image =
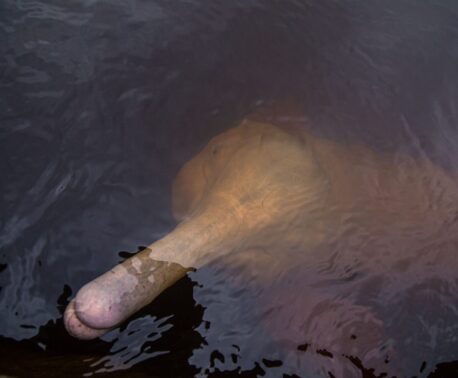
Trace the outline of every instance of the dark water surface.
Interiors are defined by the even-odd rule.
[[[455,0],[428,1],[398,0],[379,2],[355,1],[146,1],[58,0],[40,1],[1,0],[0,7],[0,312],[0,373],[16,376],[76,376],[109,373],[113,376],[146,377],[239,376],[298,377],[384,377],[383,373],[400,377],[457,377],[458,369],[458,205],[454,200],[458,187],[436,198],[450,198],[447,222],[422,245],[421,254],[402,250],[399,244],[379,241],[394,254],[385,270],[363,271],[358,257],[335,259],[333,250],[326,251],[328,281],[320,281],[308,260],[284,253],[293,262],[283,269],[280,263],[267,283],[253,282],[243,266],[226,268],[223,261],[191,273],[128,323],[93,342],[73,340],[63,329],[62,314],[66,304],[82,285],[168,232],[176,225],[170,213],[170,185],[179,167],[216,135],[259,109],[274,109],[298,123],[304,116],[315,134],[341,143],[362,143],[377,152],[431,162],[454,181],[458,173],[458,4]],[[364,248],[366,240],[357,228],[347,228],[352,243],[340,243],[338,248]],[[351,342],[367,342],[373,347],[360,356]],[[425,202],[425,218],[437,204]],[[301,301],[312,286],[315,294]],[[413,234],[420,241],[424,234]]]

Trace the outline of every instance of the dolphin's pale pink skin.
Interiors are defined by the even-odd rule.
[[[456,190],[456,183],[429,162],[418,163],[407,156],[379,156],[363,147],[343,145],[311,137],[302,131],[286,131],[270,124],[248,121],[244,121],[241,125],[216,137],[195,157],[182,168],[175,181],[172,194],[172,206],[175,215],[180,222],[175,230],[143,251],[81,288],[65,312],[65,324],[70,334],[79,338],[88,339],[97,337],[116,326],[150,302],[168,287],[184,276],[189,269],[198,268],[224,255],[247,250],[261,250],[282,251],[293,248],[312,252],[323,240],[336,241],[348,239],[348,230],[341,226],[341,218],[348,214],[363,219],[369,234],[379,235],[382,239],[393,237],[392,229],[403,230],[407,236],[414,232],[418,235],[449,232],[443,225],[452,223],[456,214]],[[422,208],[423,204],[436,204],[434,211]],[[439,200],[432,198],[437,193]],[[286,259],[282,254],[278,260]]]
[[[186,274],[190,268],[197,268],[222,255],[258,244],[260,239],[269,245],[278,244],[278,235],[286,225],[290,228],[304,223],[304,214],[316,212],[325,197],[327,181],[304,139],[289,134],[272,125],[245,121],[241,126],[231,130],[213,139],[203,151],[183,167],[175,182],[173,190],[173,209],[176,217],[182,221],[174,231],[149,247],[81,288],[65,313],[65,325],[73,336],[86,339],[99,336],[108,329],[114,327],[149,303],[160,293]],[[293,237],[300,235],[300,242],[307,242],[301,232]],[[311,232],[308,237],[312,240],[315,233]],[[309,223],[309,231],[315,227]]]
[[[65,314],[65,323],[70,333],[74,336],[87,339],[97,337],[116,325],[120,324],[125,318],[134,313],[149,303],[163,290],[176,281],[177,277],[183,277],[187,270],[174,263],[156,261],[148,258],[135,257],[119,265],[81,288],[76,297],[69,306]]]

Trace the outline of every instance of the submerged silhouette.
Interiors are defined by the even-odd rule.
[[[457,235],[457,187],[454,179],[427,160],[399,154],[376,153],[363,146],[341,144],[313,136],[302,129],[247,120],[216,137],[195,157],[182,168],[174,183],[172,197],[174,215],[180,222],[174,231],[144,250],[83,287],[65,311],[65,324],[70,334],[81,339],[95,338],[116,326],[147,304],[191,269],[199,268],[216,260],[234,267],[233,272],[256,278],[258,284],[271,288],[268,295],[261,296],[259,302],[282,304],[268,327],[272,334],[289,335],[299,343],[306,337],[321,357],[338,356],[382,369],[388,358],[396,360],[396,349],[388,342],[394,325],[384,325],[382,297],[389,303],[397,291],[408,293],[412,287],[436,288],[438,273],[446,283],[454,282],[453,251],[458,241],[449,235]],[[290,277],[302,277],[285,281],[285,272]],[[413,294],[406,308],[416,300]],[[451,287],[448,295],[453,296],[456,290]],[[398,369],[393,362],[391,369]]]

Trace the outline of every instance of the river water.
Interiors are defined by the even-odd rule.
[[[0,373],[16,376],[85,376],[98,375],[141,377],[241,376],[296,377],[382,377],[384,372],[401,377],[458,377],[458,280],[453,270],[458,266],[458,214],[456,178],[458,174],[458,5],[454,0],[426,1],[401,0],[380,2],[323,0],[319,1],[203,1],[3,0],[0,5],[0,214]],[[124,325],[93,342],[73,340],[63,329],[62,314],[67,303],[82,285],[173,229],[175,225],[170,208],[170,185],[178,170],[212,138],[251,114],[275,114],[278,122],[304,124],[317,136],[345,146],[359,144],[383,156],[405,156],[434,167],[450,184],[434,188],[442,202],[418,202],[424,217],[447,201],[447,217],[429,226],[442,232],[413,232],[417,249],[406,251],[400,236],[368,244],[360,228],[346,228],[345,241],[317,253],[328,257],[327,264],[284,253],[290,263],[268,268],[267,280],[254,283],[256,257],[251,265],[215,263],[190,274]],[[359,276],[366,257],[379,267]],[[377,250],[391,250],[389,262],[378,258]],[[422,180],[435,183],[435,173],[429,167]],[[326,272],[327,281],[317,276],[319,268]]]

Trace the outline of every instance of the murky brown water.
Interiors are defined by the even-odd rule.
[[[454,377],[458,375],[457,285],[458,213],[458,92],[458,9],[453,1],[388,1],[376,5],[364,2],[250,1],[237,2],[97,1],[4,1],[0,5],[0,161],[1,179],[0,258],[0,373],[16,376],[76,376],[87,375],[181,377],[199,376],[370,377],[394,376],[401,377]],[[179,169],[213,137],[234,126],[247,116],[306,131],[322,148],[322,159],[342,208],[332,208],[320,223],[327,235],[310,250],[274,241],[272,248],[254,248],[217,259],[176,284],[127,323],[96,341],[80,342],[65,334],[61,314],[72,295],[84,284],[138,250],[170,232],[176,226],[170,209],[171,183]]]

